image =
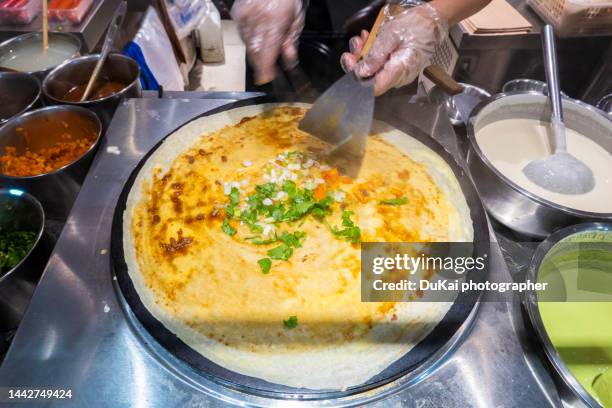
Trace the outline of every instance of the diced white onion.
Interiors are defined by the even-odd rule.
[[[314,190],[316,188],[316,184],[311,180],[309,180],[305,182],[303,187],[308,190]]]
[[[336,202],[343,202],[346,196],[346,194],[345,192],[340,190],[341,191],[336,191],[333,193],[333,197]]]
[[[275,227],[272,225],[268,224],[264,224],[263,228],[262,235],[267,238],[271,237],[274,232],[275,232]]]

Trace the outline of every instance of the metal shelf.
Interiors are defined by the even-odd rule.
[[[50,21],[49,26],[51,31],[68,32],[75,34],[80,38],[83,44],[83,48],[82,52],[91,52],[101,38],[107,28],[113,13],[121,0],[94,0],[94,3],[81,23],[77,25],[58,23]],[[42,20],[39,13],[30,24],[24,25],[0,25],[0,41],[28,32],[41,31]]]

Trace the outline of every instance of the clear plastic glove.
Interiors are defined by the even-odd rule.
[[[385,18],[369,51],[362,60],[358,61],[359,55],[370,33],[364,30],[360,36],[352,38],[349,43],[350,53],[344,53],[341,58],[341,64],[346,73],[355,69],[356,75],[362,78],[375,77],[375,94],[379,95],[391,89],[403,86],[413,82],[428,64],[436,46],[441,43],[448,33],[448,24],[436,9],[427,3],[418,2],[416,6],[414,1],[399,3],[403,6],[400,12],[391,15],[389,6],[385,6]]]
[[[284,65],[288,68],[294,67],[298,63],[297,43],[304,24],[304,12],[301,0],[237,0],[231,10],[232,18],[237,22],[240,34],[247,47],[247,54],[255,73],[255,80],[257,84],[264,84],[273,80],[276,72],[276,62],[281,55]]]

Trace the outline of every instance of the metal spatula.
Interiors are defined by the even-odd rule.
[[[299,125],[300,129],[317,137],[331,145],[333,149],[330,153],[330,159],[352,177],[356,177],[360,169],[366,142],[372,126],[375,99],[373,79],[358,79],[353,72],[349,72],[330,87],[316,100]],[[360,54],[360,59],[368,52],[376,36],[377,31],[384,19],[384,13],[382,9],[373,26],[369,36]]]
[[[559,86],[556,55],[554,33],[552,26],[546,25],[543,31],[543,43],[545,54],[545,64],[548,87],[548,94],[552,112],[551,123],[554,136],[554,153],[548,157],[530,162],[523,170],[524,174],[534,183],[552,192],[575,195],[584,194],[592,190],[596,184],[592,171],[586,164],[567,152],[566,142],[565,127],[563,120],[562,102]]]

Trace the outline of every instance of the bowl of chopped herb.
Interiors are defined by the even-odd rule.
[[[17,327],[26,309],[42,271],[44,264],[42,237],[44,231],[45,217],[43,209],[39,201],[29,194],[18,189],[0,189],[0,331],[7,331]]]

